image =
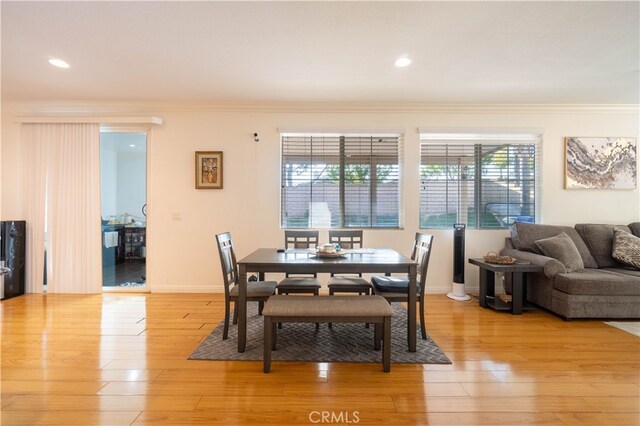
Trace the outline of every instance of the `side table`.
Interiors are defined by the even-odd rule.
[[[542,272],[544,267],[526,262],[517,262],[511,265],[503,265],[487,263],[482,258],[470,258],[468,262],[479,267],[479,303],[482,308],[491,308],[497,310],[510,310],[514,316],[522,313],[525,296],[526,282],[526,272]],[[495,272],[500,272],[512,275],[512,303],[507,303],[495,297]]]

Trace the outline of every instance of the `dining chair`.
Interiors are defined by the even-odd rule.
[[[333,295],[337,293],[356,293],[359,295],[368,295],[372,294],[372,286],[366,279],[362,278],[362,274],[344,274],[336,275],[333,272],[328,282],[329,296]],[[329,243],[334,244],[339,244],[342,249],[361,249],[363,246],[363,230],[329,230]],[[332,328],[332,322],[327,325]],[[367,329],[370,324],[366,324]]]
[[[362,278],[362,274],[347,274],[336,275],[331,272],[331,277],[328,281],[329,294],[333,295],[336,293],[357,293],[360,295],[367,295],[371,294],[372,286],[366,279]],[[329,243],[334,244],[339,244],[342,249],[361,249],[363,244],[363,230],[347,230],[345,231],[329,230]]]
[[[427,339],[425,320],[425,315],[424,304],[426,280],[430,255],[433,241],[433,236],[428,234],[416,233],[411,259],[418,263],[417,272],[417,295],[419,303],[421,332],[422,339]],[[371,281],[376,295],[382,295],[389,303],[396,302],[408,302],[408,277],[386,276],[373,276]]]
[[[278,283],[276,287],[278,294],[311,294],[318,297],[321,284],[317,277],[317,273],[309,274],[294,274],[286,273],[285,278]],[[299,231],[285,230],[285,249],[302,249],[317,248],[319,236],[319,231]],[[316,329],[319,329],[320,324],[316,322]],[[282,328],[282,323],[278,323],[278,328]]]
[[[278,294],[309,294],[318,295],[321,285],[316,273],[310,274],[293,274],[287,273],[286,276],[276,287]],[[285,230],[285,249],[304,249],[315,248],[318,243],[319,231],[297,231]]]
[[[217,234],[216,238],[223,276],[225,295],[225,312],[223,334],[223,341],[228,338],[230,310],[230,303],[234,301],[234,313],[233,324],[237,324],[238,314],[238,269],[234,246],[230,232]],[[274,281],[252,281],[247,283],[247,302],[257,301],[259,305],[259,313],[261,316],[264,303],[269,297],[274,295],[277,283]]]

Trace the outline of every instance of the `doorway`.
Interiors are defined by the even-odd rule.
[[[146,289],[146,268],[147,236],[146,232],[147,162],[147,132],[100,132],[100,172],[101,188],[102,276],[104,289],[127,288]]]

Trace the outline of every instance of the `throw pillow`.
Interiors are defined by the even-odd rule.
[[[636,269],[640,270],[640,238],[635,236],[630,233],[621,230],[615,229],[614,234],[613,249],[612,254],[613,258],[626,265]]]
[[[559,261],[564,265],[568,273],[584,268],[584,264],[581,256],[574,242],[566,233],[562,232],[556,236],[535,241],[536,246],[540,249],[543,254]]]

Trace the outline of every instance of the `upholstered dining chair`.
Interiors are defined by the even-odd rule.
[[[317,278],[317,274],[291,274],[287,273],[286,276],[276,287],[278,294],[292,294],[297,293],[318,295],[321,287],[320,281]],[[285,249],[304,249],[315,248],[318,243],[319,231],[299,231],[285,230]]]
[[[419,303],[421,333],[422,339],[427,339],[425,320],[425,314],[424,303],[426,280],[430,255],[434,236],[420,233],[416,233],[414,245],[411,258],[418,263],[417,272],[417,296]],[[408,277],[386,276],[374,276],[371,281],[373,285],[375,294],[383,296],[389,302],[408,302]]]
[[[285,278],[279,282],[276,288],[278,294],[310,294],[318,297],[321,284],[316,273],[312,274],[291,274],[287,273]],[[319,236],[319,231],[301,231],[285,230],[285,249],[302,249],[317,248]],[[319,329],[320,324],[316,322],[316,329]],[[282,328],[282,324],[278,323],[278,328]]]
[[[234,313],[233,324],[237,324],[238,312],[238,269],[234,246],[229,232],[217,234],[216,238],[223,276],[225,295],[225,312],[223,334],[223,340],[228,338],[230,310],[230,303],[234,301]],[[262,308],[270,296],[274,295],[277,283],[274,281],[253,281],[247,283],[247,302],[259,302],[259,314],[262,314]]]
[[[344,274],[336,275],[332,273],[328,282],[329,296],[339,293],[356,293],[359,295],[370,295],[372,292],[372,286],[367,279],[362,278],[362,274]],[[329,230],[329,243],[334,244],[339,244],[344,249],[361,249],[363,246],[363,230]],[[331,322],[327,326],[332,327]],[[368,329],[369,324],[366,324]]]
[[[331,277],[328,281],[329,294],[333,295],[336,293],[357,293],[360,295],[370,295],[372,288],[370,282],[362,278],[362,274],[336,275],[332,273]],[[343,231],[335,230],[329,230],[329,243],[334,244],[338,244],[345,249],[358,249],[362,248],[363,242],[363,230],[347,230]]]

